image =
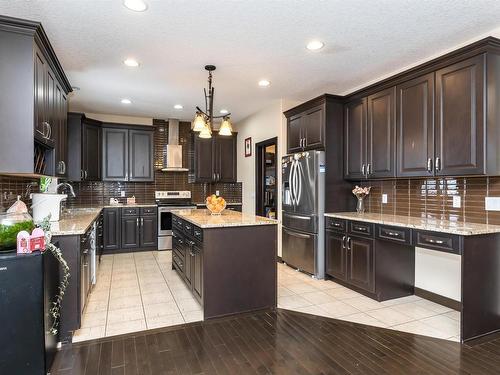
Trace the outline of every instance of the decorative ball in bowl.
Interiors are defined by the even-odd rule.
[[[226,208],[226,202],[224,198],[220,197],[218,197],[214,194],[212,195],[207,197],[206,200],[206,204],[207,208],[211,213],[211,215],[221,215],[222,211]]]

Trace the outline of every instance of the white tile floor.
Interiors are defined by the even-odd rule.
[[[415,296],[411,296],[382,302],[378,302],[340,285],[332,281],[316,280],[281,263],[278,266],[278,307],[291,310],[338,319],[412,333],[455,341],[459,341],[460,317],[458,312],[443,306]]]
[[[176,272],[171,269],[171,251],[154,252],[147,252],[129,253],[103,256],[99,267],[97,283],[91,293],[82,320],[82,327],[73,335],[73,342],[77,342],[127,333],[203,320],[202,308],[192,295]]]

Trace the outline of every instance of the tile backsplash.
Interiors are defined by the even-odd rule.
[[[367,198],[366,207],[368,212],[400,215],[416,217],[424,217],[442,220],[479,223],[500,225],[500,211],[485,211],[485,197],[500,197],[500,177],[452,177],[417,179],[384,180],[365,182],[360,185],[365,186],[372,186],[371,192]],[[460,197],[460,207],[453,207],[453,197]],[[387,203],[382,203],[382,194],[387,194]]]

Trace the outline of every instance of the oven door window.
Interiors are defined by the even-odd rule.
[[[172,213],[168,211],[165,211],[160,213],[160,230],[163,231],[168,231],[172,230]]]

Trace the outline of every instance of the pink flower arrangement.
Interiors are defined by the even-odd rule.
[[[352,192],[358,199],[360,198],[364,198],[365,196],[369,194],[371,187],[360,187],[356,185]]]

